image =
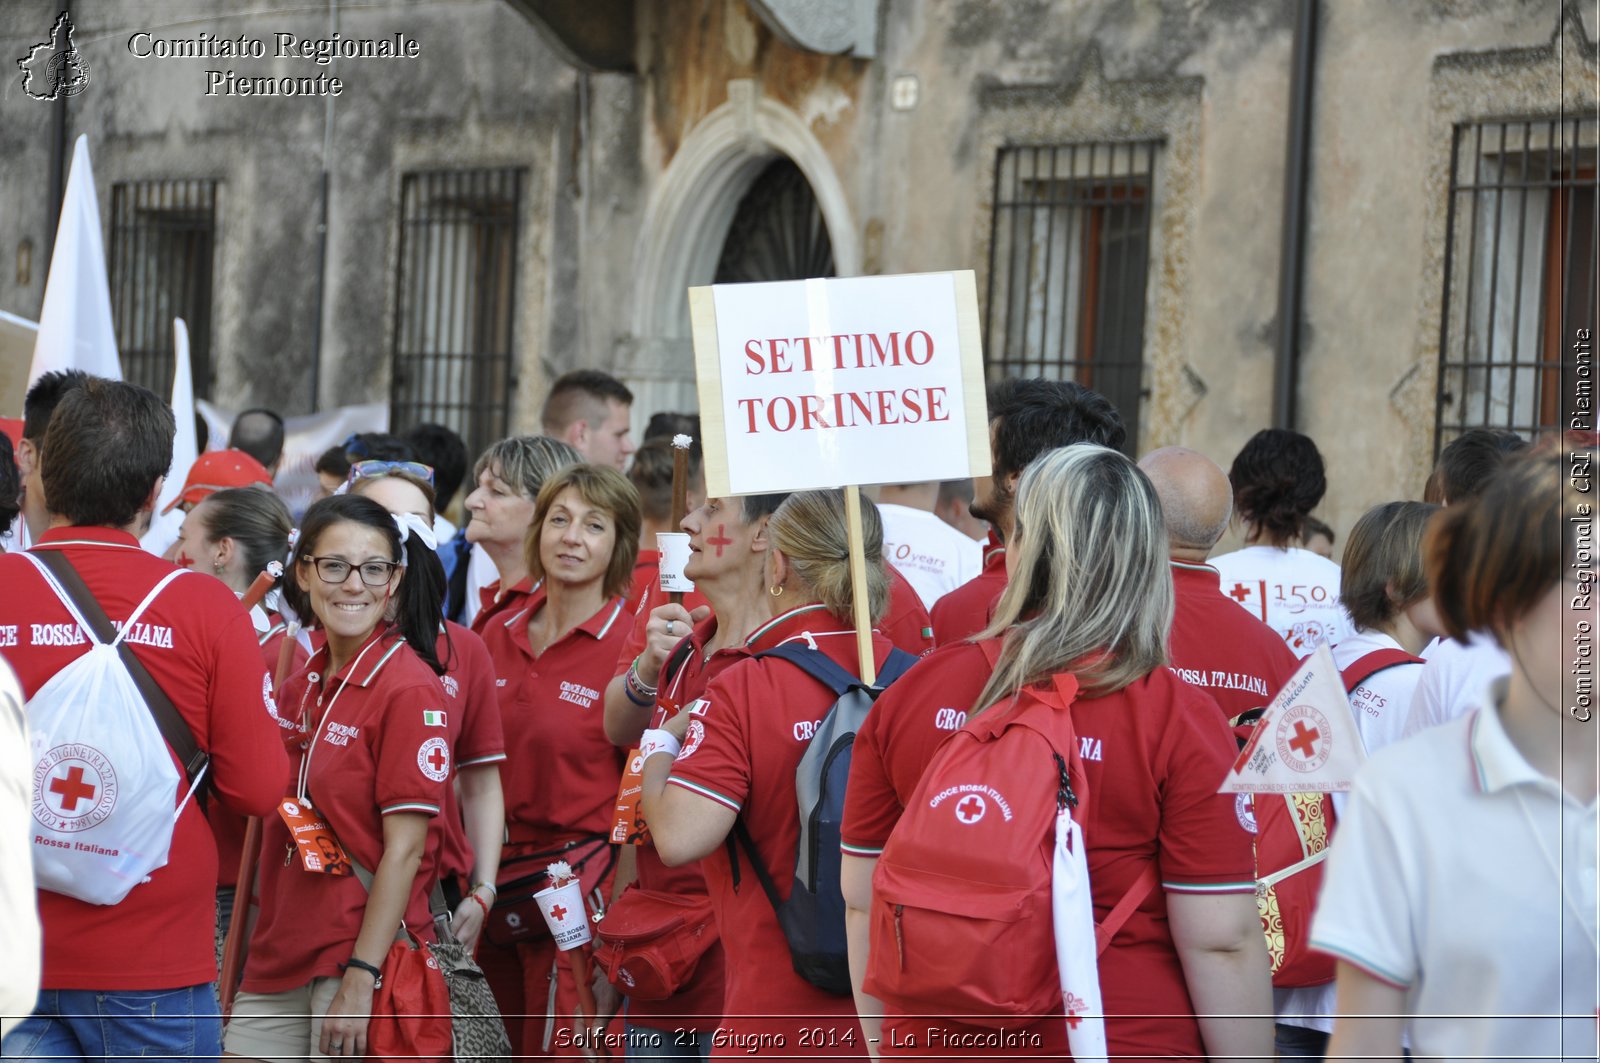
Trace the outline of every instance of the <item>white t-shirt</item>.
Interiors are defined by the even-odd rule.
[[[1412,697],[1423,670],[1421,663],[1405,663],[1386,668],[1369,677],[1349,693],[1349,701],[1368,756],[1403,737],[1403,729],[1410,712]],[[1345,637],[1332,651],[1335,662],[1342,672],[1364,656],[1380,650],[1404,650],[1395,639],[1376,630],[1360,629]]]
[[[1512,660],[1489,633],[1472,634],[1466,642],[1447,638],[1435,640],[1423,652],[1425,664],[1411,701],[1409,716],[1402,733],[1407,736],[1459,717],[1483,701],[1486,691],[1493,681],[1511,672]]]
[[[0,922],[0,954],[5,956],[4,972],[0,974],[0,1033],[8,1034],[36,1005],[41,973],[41,925],[37,910],[30,845],[32,818],[32,762],[22,689],[10,667],[0,659],[0,837],[4,838],[5,859],[0,862],[0,905],[7,914]]]
[[[1331,561],[1305,549],[1252,546],[1209,560],[1221,575],[1221,590],[1281,634],[1293,652],[1303,659],[1323,640],[1335,646],[1350,632],[1350,623],[1339,599],[1340,567]]]
[[[494,583],[499,579],[498,569],[481,544],[474,544],[469,554],[466,589],[463,605],[462,624],[469,627],[481,607],[479,592],[482,588]]]
[[[971,579],[981,571],[983,544],[972,540],[930,512],[894,504],[878,504],[883,528],[883,554],[917,591],[925,607],[930,609],[940,597]]]
[[[1404,991],[1410,1047],[1415,1056],[1449,1059],[1596,1059],[1597,963],[1597,804],[1582,805],[1552,779],[1538,773],[1511,743],[1497,716],[1505,685],[1493,685],[1489,706],[1378,751],[1357,776],[1344,819],[1333,841],[1312,936],[1313,944]]]
[[[1398,740],[1409,711],[1412,691],[1422,671],[1422,664],[1406,663],[1389,667],[1369,677],[1348,694],[1351,709],[1367,755]],[[1275,1013],[1286,1023],[1327,1032],[1332,1030],[1336,999],[1335,985],[1328,985],[1274,990]],[[1367,654],[1380,650],[1403,650],[1396,640],[1378,631],[1361,629],[1345,637],[1332,651],[1334,661],[1342,672]],[[1336,832],[1346,829],[1342,821],[1348,794],[1335,792],[1332,796],[1337,823]]]

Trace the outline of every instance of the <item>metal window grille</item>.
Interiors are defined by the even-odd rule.
[[[1435,454],[1457,434],[1474,427],[1504,428],[1532,438],[1568,424],[1573,413],[1575,344],[1582,328],[1594,337],[1600,216],[1596,209],[1598,118],[1590,116],[1537,119],[1483,120],[1457,123],[1453,132],[1439,353]]]
[[[194,393],[199,397],[210,397],[210,331],[217,180],[153,180],[113,184],[111,202],[110,282],[114,322],[124,378],[165,396],[170,395],[174,365],[174,317],[183,318],[188,328]]]
[[[788,158],[774,160],[757,178],[739,204],[720,257],[715,277],[715,283],[782,281],[835,276],[835,268],[829,235],[816,198],[802,171]]]
[[[402,177],[399,262],[391,400],[391,425],[396,432],[424,422],[440,423],[461,434],[473,455],[507,434],[510,399],[513,390],[512,351],[521,196],[525,169],[501,169],[407,174]]]
[[[1099,392],[1116,405],[1126,424],[1128,450],[1137,446],[1139,407],[1145,392],[1142,381],[1145,295],[1148,270],[1151,183],[1159,140],[1003,148],[997,156],[989,274],[986,356],[990,381],[1019,375],[1074,380]]]

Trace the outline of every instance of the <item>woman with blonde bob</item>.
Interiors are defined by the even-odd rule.
[[[1594,452],[1571,441],[1504,464],[1476,498],[1450,505],[1432,520],[1424,546],[1428,579],[1442,624],[1454,638],[1487,629],[1512,658],[1512,672],[1484,690],[1476,710],[1377,751],[1358,774],[1331,850],[1312,934],[1313,945],[1338,957],[1337,1010],[1328,1059],[1397,1058],[1405,1037],[1417,1059],[1596,1059],[1597,968],[1595,881],[1597,745],[1591,660],[1595,635],[1595,522],[1593,495],[1575,482]]]
[[[506,754],[503,773],[507,840],[500,862],[497,898],[486,925],[480,959],[504,1015],[514,1048],[524,1055],[540,1055],[549,1043],[562,1055],[578,1055],[591,1015],[577,1016],[579,990],[530,898],[548,884],[544,872],[553,861],[564,860],[580,878],[585,896],[597,914],[609,892],[617,854],[608,840],[623,757],[605,736],[602,693],[610,679],[630,624],[624,606],[637,551],[641,514],[636,488],[614,468],[579,463],[552,472],[539,491],[525,539],[523,562],[530,582],[524,606],[492,617],[482,632],[495,668]],[[602,975],[595,986],[600,1019],[609,1019],[619,999]]]
[[[1013,531],[1006,558],[1008,582],[990,625],[977,640],[1001,640],[996,666],[971,701],[971,716],[1007,711],[1018,691],[1064,672],[1076,676],[1080,693],[1063,725],[1075,733],[1089,787],[1084,833],[1096,920],[1102,920],[1154,865],[1161,888],[1150,888],[1099,960],[1109,1053],[1125,1058],[1270,1056],[1272,1035],[1268,961],[1254,902],[1253,852],[1230,795],[1216,793],[1238,749],[1221,713],[1205,693],[1180,681],[1165,665],[1174,605],[1166,535],[1157,494],[1145,475],[1122,453],[1089,443],[1048,451],[1027,468],[1018,484]],[[963,1035],[992,1032],[948,1020],[890,1013],[882,1053],[925,1055],[937,1044],[985,1043]],[[1062,1012],[1028,1026],[1015,1051],[998,1055],[1060,1058],[1069,1052]],[[970,697],[977,683],[949,665],[943,674],[922,671],[942,667],[934,657],[913,671],[907,686]],[[1052,948],[1047,926],[1039,935],[1039,948]],[[847,885],[863,869],[846,870]],[[892,689],[872,712],[886,708]]]
[[[849,997],[828,994],[794,973],[786,939],[758,876],[762,872],[779,885],[793,882],[799,833],[795,777],[816,725],[836,699],[832,691],[789,661],[756,655],[729,666],[709,681],[700,697],[659,729],[645,732],[642,807],[658,856],[670,867],[700,859],[726,954],[724,1014],[713,1054],[745,1055],[759,1045],[763,1055],[865,1056],[866,1046]],[[769,619],[743,640],[752,655],[794,642],[814,649],[854,676],[858,671],[844,499],[838,491],[807,491],[789,496],[769,519],[764,570]],[[869,611],[877,619],[887,610],[890,590],[882,559],[882,529],[875,506],[863,505],[862,519]],[[870,642],[880,675],[893,647],[888,639],[875,631]]]

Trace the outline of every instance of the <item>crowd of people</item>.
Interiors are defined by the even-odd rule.
[[[1048,914],[1027,932],[1040,956],[974,954],[960,934],[931,941],[907,905],[953,920],[1014,922],[1037,901],[986,875],[981,846],[946,854],[951,871],[885,897],[907,829],[936,813],[961,826],[1028,821],[1022,766],[928,796],[957,731],[995,740],[1020,705],[1044,699],[1060,778],[1042,798],[1076,816],[1085,848],[1106,1045],[1110,1058],[1594,1058],[1596,1047],[1596,731],[1563,663],[1594,621],[1592,499],[1569,469],[1577,439],[1470,430],[1445,446],[1421,499],[1374,499],[1342,541],[1314,515],[1327,489],[1323,453],[1305,434],[1266,428],[1222,466],[1197,450],[1166,446],[1132,461],[1121,415],[1104,397],[1076,383],[1012,378],[989,394],[992,473],[979,481],[889,485],[859,515],[866,583],[852,579],[849,509],[842,491],[708,497],[701,474],[696,417],[658,413],[635,446],[628,388],[587,369],[553,384],[539,435],[500,439],[474,459],[443,425],[353,436],[316,461],[323,496],[296,515],[271,490],[284,428],[271,410],[241,414],[227,448],[205,453],[184,475],[182,531],[163,559],[141,548],[172,456],[173,412],[145,388],[70,372],[45,374],[30,389],[17,448],[0,435],[0,529],[18,525],[0,565],[0,654],[32,708],[92,645],[85,594],[111,619],[122,658],[148,672],[203,756],[169,749],[180,783],[167,859],[110,905],[41,887],[42,970],[31,1015],[6,1021],[6,1058],[327,1059],[368,1056],[375,991],[396,936],[476,958],[517,1058],[703,1059],[711,1056],[1067,1058],[1082,1014],[1052,979],[1043,1013],[962,1013],[907,993],[905,985],[1028,971],[1055,946]],[[1341,671],[1365,763],[1349,793],[1235,794],[1218,791],[1265,708],[1322,645]],[[105,759],[81,740],[32,758],[34,818],[70,840],[130,801]],[[568,962],[539,909],[560,860],[595,927],[657,927],[649,988],[625,965]],[[871,704],[853,735],[837,816],[796,790],[851,689]],[[661,590],[656,533],[687,534],[686,596]],[[1268,868],[1268,850],[1287,837],[1295,859]],[[1047,868],[1054,837],[1022,842]],[[857,636],[857,595],[873,629]],[[1232,527],[1243,547],[1216,554]]]

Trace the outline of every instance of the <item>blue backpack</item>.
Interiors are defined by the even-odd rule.
[[[800,830],[793,881],[787,899],[780,897],[742,817],[737,819],[727,843],[735,891],[740,883],[739,847],[743,848],[755,874],[776,913],[790,951],[794,971],[811,984],[836,995],[851,994],[844,903],[840,886],[842,818],[855,736],[876,698],[919,659],[894,648],[870,687],[820,651],[794,641],[755,655],[762,658],[775,657],[788,661],[831,690],[836,700],[817,728],[796,770],[796,791]]]

